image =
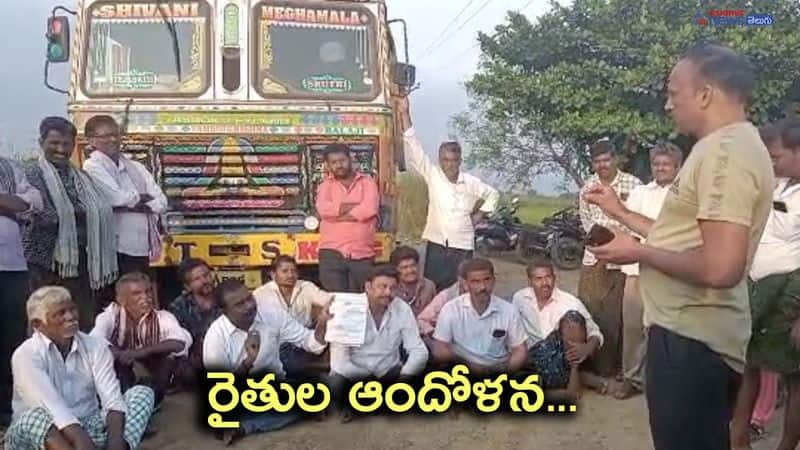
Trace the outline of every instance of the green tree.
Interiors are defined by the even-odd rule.
[[[757,87],[749,112],[752,120],[758,124],[781,117],[787,112],[790,91],[799,92],[796,80],[800,71],[800,2],[795,0],[708,1],[702,0],[576,0],[568,7],[551,2],[551,9],[534,23],[521,14],[510,12],[505,23],[496,27],[494,35],[479,34],[481,57],[478,72],[465,84],[471,100],[470,110],[454,116],[452,125],[458,135],[471,148],[468,163],[507,174],[512,184],[526,183],[536,174],[556,170],[579,185],[588,170],[587,145],[602,137],[609,137],[619,150],[626,168],[638,173],[647,172],[646,150],[658,140],[672,139],[686,147],[691,143],[674,133],[672,124],[663,109],[666,99],[666,81],[671,68],[689,47],[698,41],[715,41],[729,45],[749,58],[757,71]],[[706,14],[711,9],[744,9],[748,13],[766,13],[773,15],[774,25],[759,27],[698,25],[697,14]]]

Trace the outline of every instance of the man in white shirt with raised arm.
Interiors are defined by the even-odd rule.
[[[398,101],[398,110],[404,131],[405,158],[409,167],[423,177],[427,185],[429,202],[426,225],[422,237],[427,241],[424,276],[434,282],[438,291],[455,283],[457,279],[457,268],[461,262],[472,257],[474,246],[474,225],[495,209],[499,196],[497,191],[479,179],[460,170],[462,152],[458,142],[443,142],[439,150],[439,164],[435,165],[424,150],[411,121],[408,99],[404,98]]]
[[[133,450],[137,448],[148,425],[154,406],[154,392],[147,386],[135,386],[122,395],[114,369],[114,358],[105,341],[80,332],[78,326],[78,311],[68,291],[62,287],[46,286],[33,293],[27,303],[27,314],[34,334],[16,350],[12,358],[14,380],[13,421],[5,436],[5,448],[19,450],[103,448],[109,450]]]
[[[119,275],[132,272],[147,272],[150,260],[156,258],[160,255],[162,248],[158,226],[158,215],[164,213],[167,207],[167,200],[161,189],[145,166],[122,155],[120,148],[121,132],[120,127],[111,116],[99,115],[88,120],[85,126],[85,132],[91,151],[89,158],[84,162],[83,168],[99,186],[114,208],[117,233]]]

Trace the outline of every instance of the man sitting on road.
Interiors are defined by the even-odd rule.
[[[492,373],[517,373],[527,363],[527,354],[525,344],[527,337],[523,328],[519,314],[512,304],[491,294],[495,283],[494,267],[490,261],[483,259],[474,259],[466,262],[463,268],[468,293],[461,296],[446,304],[440,313],[433,337],[432,350],[435,361],[440,364],[466,364],[473,375],[480,376]]]
[[[402,246],[395,249],[392,253],[390,259],[396,270],[398,275],[397,296],[405,301],[411,308],[415,316],[418,316],[423,310],[432,300],[436,294],[436,287],[433,282],[423,276],[419,268],[419,253],[413,248],[406,246]]]
[[[273,309],[278,309],[287,313],[294,319],[306,328],[314,328],[317,317],[330,299],[331,295],[320,289],[312,282],[299,279],[297,263],[290,255],[280,255],[274,260],[271,273],[272,281],[256,289],[253,293],[259,311],[264,312]],[[281,361],[290,378],[300,377],[306,374],[314,372],[327,372],[329,365],[326,356],[310,353],[288,342],[282,344],[280,349]]]
[[[369,304],[368,309],[365,340],[361,346],[351,347],[335,344],[331,344],[331,376],[341,376],[351,381],[370,377],[395,379],[401,376],[411,376],[420,373],[424,368],[427,361],[428,352],[421,338],[412,310],[405,301],[394,296],[399,277],[394,269],[383,267],[377,267],[369,274],[365,287],[365,295]],[[401,344],[408,356],[404,364],[401,360],[400,349]]]
[[[116,370],[124,392],[137,382],[136,369],[145,369],[151,377],[156,396],[156,403],[160,402],[169,386],[176,364],[176,360],[187,355],[192,343],[192,338],[189,332],[181,327],[176,318],[168,311],[155,309],[150,279],[147,275],[139,272],[132,272],[122,276],[116,283],[116,301],[111,303],[95,320],[95,325],[90,334],[94,337],[106,340],[109,344],[115,359]]]
[[[443,307],[452,300],[468,292],[467,291],[463,272],[463,268],[466,260],[458,266],[458,280],[452,285],[438,293],[431,301],[417,316],[417,321],[422,337],[429,349],[431,348],[431,340],[440,314]]]
[[[547,388],[560,389],[566,387],[574,369],[578,368],[597,351],[603,343],[603,335],[584,305],[578,298],[556,287],[556,275],[554,265],[548,260],[541,259],[529,264],[526,270],[530,286],[522,289],[513,295],[513,304],[518,310],[527,335],[528,356],[536,371],[542,378],[542,385]],[[563,334],[570,332],[569,324],[577,325],[582,331],[573,340]],[[579,314],[581,318],[568,319],[566,324],[561,322],[568,313]],[[589,385],[594,386],[596,381],[603,383],[598,377],[591,377]]]
[[[240,376],[253,374],[274,373],[279,380],[285,378],[285,372],[279,356],[280,343],[288,342],[316,355],[322,353],[327,345],[324,339],[329,315],[325,312],[318,315],[316,328],[312,330],[306,328],[281,309],[270,309],[259,312],[254,297],[240,280],[224,280],[216,289],[215,296],[223,311],[223,315],[212,324],[206,335],[203,351],[203,360],[206,370],[217,370],[233,372]],[[241,436],[279,429],[299,419],[300,414],[290,412],[281,414],[269,413],[255,414],[245,413],[240,418],[241,428],[225,433],[224,438],[226,445]]]
[[[202,353],[203,341],[209,327],[223,312],[214,299],[215,277],[211,268],[203,259],[192,258],[182,261],[178,269],[178,278],[183,282],[184,292],[171,303],[168,309],[176,318],[182,327],[190,333],[193,341],[187,357],[180,360],[177,365],[176,372],[176,381],[187,388],[197,384],[197,374],[203,370]]]
[[[27,314],[34,334],[16,350],[12,358],[14,384],[13,421],[5,436],[5,448],[17,450],[64,449],[85,449],[104,448],[110,450],[136,450],[144,434],[154,408],[154,393],[149,387],[135,386],[123,394],[114,371],[114,359],[105,341],[79,332],[77,309],[68,291],[62,287],[46,286],[33,293],[27,303]]]

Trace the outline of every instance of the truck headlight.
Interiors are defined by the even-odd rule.
[[[319,220],[314,216],[309,216],[305,218],[304,223],[304,227],[309,231],[316,231],[319,226]]]

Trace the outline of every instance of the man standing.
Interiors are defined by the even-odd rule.
[[[427,241],[424,276],[434,282],[437,290],[441,290],[455,283],[457,279],[457,268],[461,262],[472,257],[474,246],[474,225],[495,209],[499,196],[496,190],[475,177],[460,171],[461,159],[461,146],[456,142],[446,142],[441,144],[439,151],[439,166],[434,165],[424,149],[413,127],[410,115],[408,99],[404,98],[398,101],[398,109],[405,131],[404,137],[406,162],[409,166],[423,177],[427,185],[429,198],[427,219],[422,238]]]
[[[330,292],[362,292],[367,274],[372,266],[375,255],[375,236],[379,207],[379,194],[376,182],[369,176],[354,170],[349,149],[345,144],[329,144],[324,153],[329,174],[319,186],[316,201],[316,208],[321,220],[320,228],[319,261],[320,281],[324,289]]]
[[[96,181],[113,206],[117,233],[119,273],[142,272],[147,273],[151,259],[157,259],[161,253],[162,247],[159,229],[158,215],[166,211],[167,201],[165,196],[146,167],[123,156],[120,150],[120,127],[111,116],[100,115],[90,118],[85,125],[85,132],[91,152],[89,157],[84,163],[84,170]]]
[[[483,259],[474,259],[466,262],[463,268],[468,293],[449,302],[443,307],[437,321],[432,343],[432,355],[438,364],[465,364],[469,367],[471,375],[482,376],[494,373],[516,373],[528,362],[525,343],[527,339],[519,314],[512,304],[491,294],[495,283],[494,268],[490,261]]]
[[[644,360],[646,352],[646,337],[643,321],[643,306],[639,291],[639,268],[637,263],[621,267],[626,277],[622,307],[623,327],[622,345],[623,349],[622,357],[623,381],[619,384],[614,383],[613,394],[616,399],[625,399],[643,390]],[[681,150],[672,143],[658,143],[650,152],[650,163],[653,180],[649,184],[637,187],[631,192],[626,204],[627,208],[648,218],[655,220],[659,214],[669,189],[676,177],[682,163],[683,157]]]
[[[116,301],[111,303],[96,319],[94,328],[90,334],[94,337],[104,339],[108,342],[114,356],[117,373],[124,391],[137,382],[135,366],[139,365],[149,371],[156,396],[156,403],[160,402],[168,387],[176,365],[176,359],[187,355],[192,343],[191,335],[183,328],[169,311],[155,309],[149,277],[141,272],[132,272],[122,276],[116,284]]]
[[[622,232],[617,232],[614,241],[591,250],[599,259],[619,264],[640,263],[640,286],[648,335],[645,389],[656,450],[689,449],[729,450],[730,446],[729,424],[734,397],[745,360],[745,351],[751,332],[751,321],[745,276],[769,215],[775,182],[769,156],[756,128],[748,122],[745,108],[754,87],[754,73],[748,61],[729,48],[714,44],[701,44],[691,48],[670,74],[666,109],[672,116],[679,131],[698,140],[667,196],[657,221],[627,210],[608,186],[597,185],[583,193],[587,201],[599,205],[610,215],[648,240],[645,244]]]
[[[33,293],[27,303],[27,314],[34,334],[15,351],[11,362],[14,373],[14,420],[5,435],[5,448],[19,450],[62,449],[82,449],[135,450],[141,441],[151,417],[154,405],[154,392],[146,386],[135,386],[123,394],[115,374],[112,354],[104,341],[78,331],[78,310],[64,287],[46,286]]]
[[[20,216],[29,211],[42,210],[42,198],[39,192],[29,184],[24,175],[10,160],[0,157],[0,285],[5,293],[0,298],[0,362],[0,424],[8,425],[11,409],[11,370],[10,361],[13,352],[26,338],[25,302],[29,291],[28,269],[23,250],[19,222]]]
[[[620,270],[619,266],[600,261],[587,249],[584,254],[578,289],[578,297],[584,301],[589,311],[597,322],[605,338],[605,344],[599,351],[595,358],[593,368],[603,377],[615,377],[621,364],[622,344],[622,301],[625,282],[625,276]],[[619,198],[625,201],[633,190],[642,184],[639,179],[618,169],[614,148],[608,140],[604,139],[593,144],[590,149],[591,158],[594,174],[586,182],[584,190],[596,185],[606,186],[614,190]],[[617,222],[607,216],[598,206],[585,202],[581,196],[579,200],[579,213],[584,230],[588,233],[595,224],[608,228],[619,226]]]
[[[403,300],[410,306],[415,317],[419,315],[433,299],[436,294],[436,288],[433,282],[421,275],[419,268],[419,253],[413,248],[406,246],[402,246],[395,249],[392,253],[390,259],[396,270],[398,279],[397,290],[397,296]]]
[[[368,302],[366,332],[364,343],[356,348],[335,344],[331,344],[331,375],[343,377],[350,381],[362,380],[371,376],[389,381],[418,374],[425,368],[428,352],[422,340],[411,308],[401,299],[395,297],[394,292],[397,286],[397,273],[392,269],[377,267],[371,272],[365,285],[365,294]],[[405,363],[401,361],[401,345],[408,355]]]

